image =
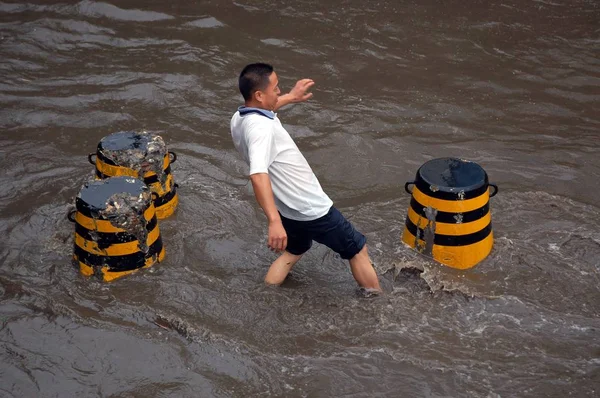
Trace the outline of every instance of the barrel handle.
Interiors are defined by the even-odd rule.
[[[495,196],[498,192],[499,190],[497,185],[495,184],[490,183],[489,186],[494,188],[494,190],[489,196],[490,198]]]
[[[404,188],[405,186],[405,190],[407,193],[412,195],[412,190],[409,190],[409,186],[415,184],[415,181],[411,181],[413,182],[406,182]]]
[[[93,165],[97,164],[96,163],[96,159],[92,160],[93,159],[91,158],[96,156],[96,153],[90,153],[88,156],[88,161]]]
[[[75,209],[71,209],[67,214],[67,218],[70,222],[74,223],[76,222],[75,217],[77,210]]]
[[[177,154],[174,152],[170,151],[168,152],[170,159],[170,163],[175,163],[177,159]]]

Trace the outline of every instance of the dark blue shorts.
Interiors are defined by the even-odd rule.
[[[310,249],[313,240],[317,242],[325,245],[339,254],[344,259],[350,259],[356,255],[362,249],[366,243],[366,237],[354,228],[352,224],[333,206],[325,216],[315,220],[309,221],[299,221],[288,219],[282,216],[281,217],[284,228],[288,237],[288,243],[286,249],[289,253],[296,255],[301,255]]]

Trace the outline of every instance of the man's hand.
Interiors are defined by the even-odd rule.
[[[300,79],[296,84],[289,94],[292,102],[302,102],[307,100],[313,96],[313,93],[306,92],[316,83],[311,79]]]
[[[291,103],[303,102],[311,98],[314,94],[307,92],[315,83],[312,79],[300,79],[296,84],[292,90],[288,93],[280,96],[276,105],[274,111],[276,111],[280,108]]]
[[[274,221],[269,223],[268,232],[268,246],[272,251],[279,252],[283,251],[287,246],[287,235],[281,221]]]

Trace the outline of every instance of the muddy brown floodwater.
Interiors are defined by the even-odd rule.
[[[597,0],[403,1],[223,1],[58,1],[0,2],[0,397],[597,397],[600,387],[600,5]],[[274,63],[284,92],[304,76],[316,80],[313,100],[283,109],[278,113],[336,205],[365,234],[386,294],[374,299],[360,298],[346,263],[321,245],[314,245],[281,288],[265,288],[261,280],[274,256],[266,247],[266,221],[249,190],[244,165],[230,142],[229,119],[241,102],[236,77],[246,63],[264,61]],[[167,253],[164,263],[111,284],[85,279],[72,267],[73,225],[64,218],[83,183],[94,176],[86,157],[104,135],[130,130],[158,132],[179,158],[173,169],[181,201],[176,213],[159,226]],[[489,257],[469,271],[452,271],[416,254],[399,241],[410,200],[402,187],[426,160],[451,156],[477,161],[501,190],[491,201],[495,246]]]

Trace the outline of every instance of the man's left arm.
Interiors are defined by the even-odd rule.
[[[314,81],[311,79],[303,79],[298,81],[294,87],[289,93],[279,96],[277,104],[274,110],[275,111],[284,106],[293,103],[303,102],[311,98],[313,94],[307,91],[314,85]]]

